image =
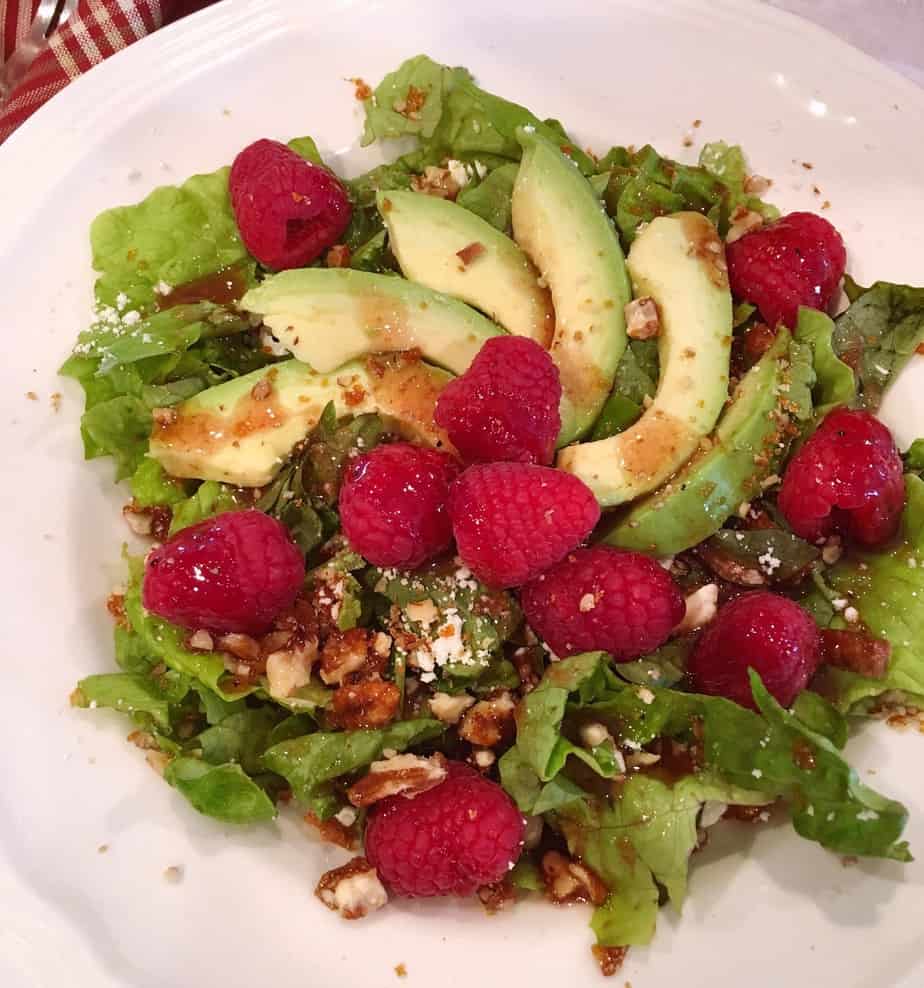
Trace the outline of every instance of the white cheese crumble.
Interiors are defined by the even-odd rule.
[[[579,602],[579,611],[582,613],[586,613],[594,609],[596,605],[596,600],[594,594],[588,593],[582,596]]]
[[[879,814],[875,811],[871,809],[861,811],[857,814],[856,819],[862,822],[871,822],[879,819]]]
[[[855,607],[851,606],[844,609],[844,618],[849,623],[855,623],[859,621],[859,612]]]
[[[639,698],[644,704],[649,705],[655,701],[655,694],[649,688],[642,686],[636,691]]]
[[[773,555],[772,551],[769,550],[758,558],[758,562],[761,568],[767,575],[771,575],[782,565],[781,560]]]
[[[764,776],[762,770],[756,768],[752,770],[752,776],[756,779],[760,779]]]
[[[714,619],[717,611],[718,595],[718,586],[713,582],[698,589],[686,597],[686,608],[684,618],[673,630],[673,635],[683,635],[703,627]]]

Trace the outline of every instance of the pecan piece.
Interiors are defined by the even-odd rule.
[[[492,915],[509,907],[517,901],[516,891],[509,879],[505,877],[501,881],[480,887],[476,893],[478,898],[488,915]]]
[[[759,570],[747,567],[738,562],[722,551],[704,542],[696,549],[696,553],[710,570],[721,579],[727,582],[743,586],[753,587],[766,585],[768,581],[766,575]]]
[[[860,632],[828,629],[821,631],[822,661],[830,665],[849,670],[862,676],[874,679],[882,679],[887,672],[891,655],[891,644],[886,640]]]
[[[358,842],[356,833],[351,827],[347,826],[336,817],[326,820],[322,820],[313,813],[309,812],[304,815],[305,822],[315,828],[324,841],[348,850],[354,850]]]
[[[656,302],[648,296],[630,301],[624,308],[627,332],[629,338],[637,340],[645,340],[654,338],[660,335],[661,328],[659,312]]]
[[[480,701],[464,714],[459,729],[459,736],[473,745],[485,748],[495,747],[502,742],[511,741],[515,730],[515,704],[508,691],[503,691],[494,697]]]
[[[366,662],[369,648],[369,634],[364,628],[355,628],[345,632],[336,631],[327,639],[321,651],[320,676],[325,684],[341,685],[347,676],[360,670]]]
[[[410,798],[434,788],[444,781],[448,774],[445,756],[439,753],[427,758],[411,754],[399,755],[372,763],[367,774],[347,790],[347,797],[354,806],[362,808],[394,795],[401,795]]]
[[[595,872],[578,860],[570,859],[558,851],[549,851],[542,857],[541,870],[547,894],[554,903],[559,904],[578,902],[590,902],[596,906],[602,905],[608,894],[607,887]]]
[[[387,894],[372,865],[363,857],[356,857],[345,865],[327,872],[321,878],[315,890],[317,897],[330,909],[339,913],[345,919],[359,919],[387,904]]]
[[[442,722],[451,725],[457,724],[464,714],[475,702],[474,698],[465,693],[453,695],[437,691],[428,701],[429,708],[433,715]]]
[[[343,729],[348,730],[382,727],[391,722],[396,715],[400,701],[400,692],[393,682],[379,681],[370,681],[362,683],[342,686],[334,693],[331,704],[331,715],[336,725]]]
[[[600,968],[602,974],[607,977],[613,976],[621,970],[629,949],[627,946],[613,947],[596,944],[592,946],[592,953]]]

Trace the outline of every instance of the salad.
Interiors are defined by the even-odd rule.
[[[109,597],[118,671],[86,676],[72,695],[73,706],[123,711],[149,764],[200,813],[245,827],[297,809],[322,838],[352,853],[346,864],[318,878],[318,899],[351,920],[403,896],[476,896],[490,912],[528,896],[591,904],[595,955],[605,974],[617,972],[629,947],[652,941],[660,907],[682,908],[692,863],[711,829],[789,818],[797,835],[836,855],[910,861],[903,805],[865,786],[843,756],[849,726],[866,717],[924,724],[924,440],[902,453],[875,413],[888,386],[924,339],[924,288],[850,280],[842,236],[819,214],[778,215],[769,181],[749,172],[739,146],[707,143],[696,165],[665,159],[650,146],[615,146],[598,158],[552,121],[478,87],[470,73],[419,55],[371,88],[353,79],[366,113],[362,143],[410,138],[414,149],[351,180],[333,174],[311,138],[256,141],[226,167],[101,214],[91,228],[97,312],[61,370],[85,389],[81,432],[86,458],[109,456],[131,492],[123,517],[146,547],[125,550],[126,583]]]

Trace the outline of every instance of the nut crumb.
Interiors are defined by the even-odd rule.
[[[97,853],[102,854],[107,853],[109,849],[109,845],[104,843],[104,844],[99,845],[97,849]]]
[[[629,948],[625,947],[608,947],[596,944],[592,948],[592,953],[598,964],[603,975],[609,977],[618,973],[622,966]]]
[[[354,96],[357,101],[364,101],[372,97],[373,91],[371,87],[360,77],[354,77],[346,80],[354,85]]]
[[[399,978],[403,978],[407,977],[407,969],[405,963],[398,963],[394,969],[395,973]]]
[[[802,168],[806,170],[811,170],[815,167],[811,162],[803,161],[801,163]]]
[[[50,399],[51,405],[54,412],[58,412],[60,410],[62,399],[62,394],[59,392],[55,392],[51,394]]]
[[[38,401],[38,396],[36,392],[30,390],[25,393],[26,399],[33,401]]]
[[[182,866],[174,865],[166,868],[164,872],[164,877],[167,882],[173,884],[179,884],[183,878],[184,871]]]

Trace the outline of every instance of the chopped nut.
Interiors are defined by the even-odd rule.
[[[733,243],[749,232],[762,226],[764,222],[763,216],[758,212],[749,210],[742,206],[738,206],[730,215],[730,226],[726,238],[726,243]]]
[[[517,899],[516,891],[507,877],[498,882],[480,887],[476,893],[478,898],[488,915],[492,915],[507,908],[515,903]]]
[[[579,731],[582,744],[586,747],[590,748],[594,748],[603,744],[608,740],[612,740],[612,736],[605,725],[597,722],[583,724]]]
[[[457,197],[460,187],[448,168],[441,168],[434,166],[427,166],[421,176],[411,176],[411,186],[414,191],[440,198],[453,200]]]
[[[253,387],[250,393],[253,400],[258,401],[263,401],[270,397],[273,389],[272,379],[268,375],[259,380]]]
[[[602,905],[608,894],[608,889],[598,875],[580,861],[569,858],[557,851],[549,851],[542,857],[541,870],[547,894],[552,901],[557,904],[580,902],[590,902],[596,906]]]
[[[372,645],[374,653],[379,657],[386,660],[390,657],[392,645],[392,638],[386,633],[380,631],[375,634]]]
[[[496,755],[489,749],[482,748],[480,749],[475,749],[473,753],[473,759],[477,768],[483,771],[489,770],[496,760]]]
[[[628,769],[638,769],[652,766],[656,764],[661,760],[661,756],[657,754],[645,750],[631,753],[625,757],[625,763]]]
[[[493,698],[480,701],[464,714],[459,730],[460,737],[474,745],[486,748],[494,747],[503,741],[511,739],[515,729],[514,718],[515,704],[508,691],[503,691]]]
[[[465,693],[454,695],[439,692],[429,699],[428,704],[431,711],[436,718],[446,724],[457,724],[462,716],[475,702],[474,698]]]
[[[745,177],[743,185],[744,192],[755,195],[760,196],[767,192],[772,184],[771,180],[759,175],[749,175]]]
[[[351,259],[351,252],[349,246],[345,244],[336,244],[329,249],[325,258],[325,263],[328,268],[345,268],[349,267]]]
[[[843,553],[843,546],[840,536],[835,535],[828,538],[822,550],[822,560],[827,565],[834,565],[841,557]]]
[[[229,653],[246,664],[255,664],[261,662],[261,651],[260,644],[250,636],[238,633],[228,633],[219,637],[218,644],[220,649]]]
[[[407,969],[405,963],[400,963],[395,966],[394,970],[397,977],[402,978],[407,977]]]
[[[409,620],[421,624],[424,628],[428,627],[439,619],[439,611],[434,603],[431,599],[427,598],[424,600],[407,604],[404,609],[406,615]]]
[[[591,947],[593,955],[598,964],[602,974],[607,977],[613,976],[621,970],[629,947],[609,947],[596,944]]]
[[[686,607],[684,618],[673,630],[673,635],[678,636],[690,633],[710,623],[716,617],[718,600],[718,585],[713,582],[697,589],[686,597]]]
[[[345,730],[350,730],[383,727],[394,719],[400,702],[400,692],[394,683],[382,681],[369,681],[357,684],[341,686],[334,694],[331,705],[331,716],[336,725]]]
[[[356,857],[345,865],[327,872],[321,878],[314,893],[329,909],[340,913],[343,918],[352,920],[359,919],[384,906],[387,902],[387,894],[374,869],[364,857]]]
[[[126,629],[130,627],[127,617],[124,604],[125,600],[124,594],[117,592],[113,592],[107,599],[106,606],[109,613],[115,620],[117,625]]]
[[[133,498],[122,510],[124,520],[133,533],[140,536],[149,536],[163,542],[168,536],[172,517],[172,509],[168,506],[159,506],[139,507]]]
[[[309,684],[312,666],[317,658],[317,641],[311,640],[291,647],[273,652],[266,657],[266,676],[270,695],[277,699],[289,697],[298,689]]]
[[[198,651],[209,652],[214,650],[214,642],[210,633],[207,630],[201,629],[192,633],[186,640],[186,648],[193,651]]]
[[[524,850],[528,851],[538,846],[542,838],[544,826],[544,822],[542,816],[534,815],[526,816],[526,824],[524,832],[523,845]]]
[[[353,825],[346,825],[336,817],[323,821],[311,812],[304,814],[304,821],[317,830],[322,840],[348,850],[354,850],[358,843],[357,834],[349,828]]]
[[[659,336],[661,328],[659,312],[656,302],[650,297],[646,296],[629,302],[624,308],[627,334],[631,339],[646,340]]]
[[[146,754],[145,759],[151,768],[158,774],[163,777],[167,765],[172,761],[172,757],[163,751],[150,751]]]
[[[155,738],[151,733],[140,730],[135,730],[127,735],[127,741],[142,750],[159,751],[160,748]]]
[[[455,253],[460,263],[461,270],[464,270],[472,263],[485,253],[486,249],[480,242],[473,242]]]
[[[882,679],[888,670],[891,654],[891,645],[889,641],[860,632],[828,629],[821,631],[822,661],[830,665],[846,669],[865,677],[875,679]]]
[[[436,753],[428,758],[410,754],[397,755],[389,759],[372,762],[367,774],[347,790],[347,797],[354,806],[362,808],[398,794],[411,798],[436,787],[447,777],[446,759],[442,754]]]
[[[355,628],[345,632],[336,631],[327,639],[321,651],[320,670],[320,677],[325,684],[342,684],[347,676],[360,670],[366,662],[369,648],[369,639],[367,631],[362,628]]]
[[[595,608],[597,601],[593,593],[587,593],[582,596],[579,602],[579,611],[582,613],[587,613]]]
[[[179,884],[183,878],[183,870],[182,866],[173,865],[166,868],[164,872],[164,877],[166,881],[172,884]]]
[[[175,408],[165,407],[167,408],[154,408],[151,413],[153,421],[156,425],[162,428],[166,428],[173,424],[177,420],[178,414]]]
[[[355,77],[346,80],[354,85],[354,96],[357,101],[364,101],[371,98],[373,94],[373,89],[361,78]]]

